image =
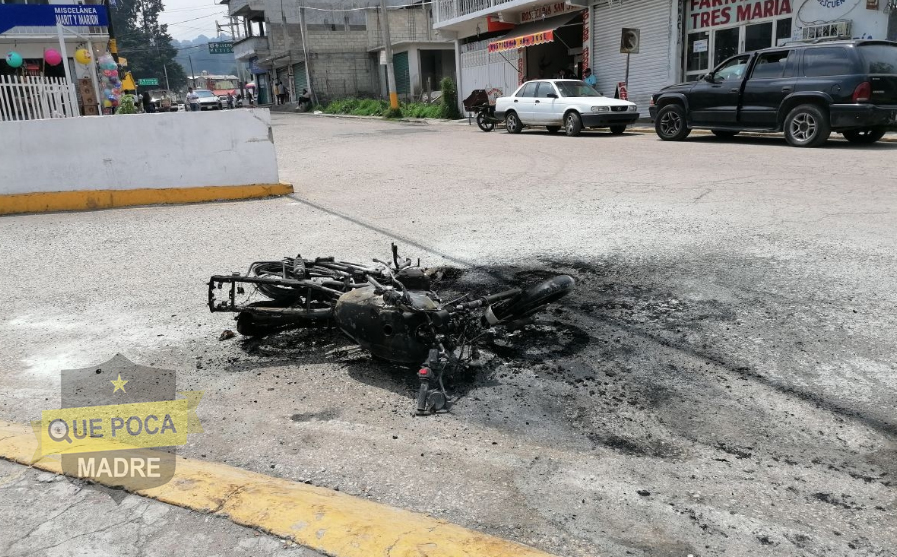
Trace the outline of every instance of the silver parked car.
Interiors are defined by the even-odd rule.
[[[529,81],[520,86],[511,96],[497,98],[495,106],[496,119],[504,119],[508,133],[519,133],[525,126],[545,126],[550,133],[555,133],[563,127],[568,136],[576,136],[585,128],[609,128],[613,134],[623,134],[627,125],[637,122],[639,115],[636,104],[628,101],[605,97],[584,81],[576,80],[553,79]]]

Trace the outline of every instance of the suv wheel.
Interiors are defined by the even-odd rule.
[[[509,112],[506,116],[506,130],[508,133],[515,134],[522,132],[522,124],[519,118],[515,112]]]
[[[808,104],[796,107],[786,117],[784,129],[786,139],[790,145],[798,147],[817,147],[826,142],[831,133],[828,115],[818,106]]]
[[[615,126],[610,126],[610,130],[613,135],[620,135],[624,133],[626,129],[626,125],[613,125]]]
[[[678,104],[669,104],[660,109],[655,120],[655,129],[656,133],[662,140],[669,141],[679,141],[683,140],[689,135],[691,131],[687,126],[684,107]]]
[[[852,143],[863,144],[871,144],[876,142],[884,136],[886,132],[886,128],[870,128],[868,129],[844,131],[842,134],[846,140]]]
[[[571,137],[578,136],[582,129],[582,121],[580,115],[573,111],[571,111],[566,114],[564,119],[566,135]]]

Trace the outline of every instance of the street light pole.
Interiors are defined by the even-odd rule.
[[[392,48],[391,44],[387,6],[386,0],[381,0],[381,12],[382,24],[385,47],[385,51],[387,70],[387,76],[390,106],[391,110],[396,110],[399,108],[396,87],[396,82],[394,69]]]

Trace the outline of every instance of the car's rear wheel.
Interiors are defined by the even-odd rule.
[[[560,130],[560,126],[547,126],[547,130],[549,134],[555,134]]]
[[[509,112],[506,116],[505,120],[506,126],[506,132],[513,134],[519,134],[522,130],[523,126],[518,116],[515,112]]]
[[[817,147],[826,142],[831,133],[828,116],[819,106],[807,104],[794,108],[786,117],[784,129],[786,139],[789,144],[796,147]]]
[[[564,119],[565,125],[565,132],[567,136],[574,137],[580,135],[582,128],[582,121],[580,116],[577,112],[571,111],[566,114]]]
[[[846,140],[852,143],[863,144],[871,144],[880,140],[885,134],[887,130],[886,128],[868,128],[869,129],[843,131],[842,134]]]
[[[657,115],[655,122],[655,132],[662,140],[669,141],[680,141],[685,139],[691,132],[687,125],[684,107],[678,104],[670,104],[661,108]]]
[[[627,126],[623,125],[616,125],[614,126],[610,126],[610,130],[613,135],[620,135],[624,133]]]
[[[734,137],[739,134],[739,131],[723,130],[714,129],[710,131],[717,137],[723,139],[730,139]]]

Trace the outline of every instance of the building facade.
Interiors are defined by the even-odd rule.
[[[282,3],[278,0],[223,0],[235,22],[234,54],[237,61],[245,64],[257,87],[260,103],[272,102],[272,89],[278,81],[285,89],[289,99],[294,100],[307,88],[316,102],[325,103],[330,100],[348,97],[382,97],[386,95],[385,48],[382,38],[380,3],[372,0],[328,1],[310,1],[301,3]],[[419,96],[428,83],[436,85],[441,77],[454,74],[453,43],[435,37],[431,10],[427,4],[390,0],[395,9],[389,9],[393,51],[400,97],[410,100]]]
[[[562,67],[578,76],[588,66],[597,77],[597,90],[608,96],[617,93],[621,82],[625,82],[629,98],[641,106],[646,115],[650,96],[665,85],[698,78],[731,55],[796,41],[841,37],[897,40],[897,0],[568,0],[560,3],[535,0],[434,0],[435,30],[442,36],[455,41],[459,98],[464,98],[477,88],[508,94],[526,79],[556,76]],[[638,46],[629,55],[620,52],[626,29],[629,46]]]
[[[90,51],[94,61],[106,53],[109,40],[108,28],[104,26],[83,25],[83,21],[69,20],[74,25],[62,27],[62,42],[64,46],[60,46],[59,32],[55,26],[24,26],[18,25],[0,32],[0,75],[21,75],[38,77],[61,78],[68,77],[77,84],[76,90],[78,102],[84,114],[97,114],[99,100],[95,84],[95,76],[91,75],[93,65],[77,63],[74,57],[75,51],[82,48]],[[42,9],[49,5],[70,5],[75,3],[68,0],[0,0],[0,4],[15,4],[26,10],[33,4],[35,9]],[[65,55],[63,61],[55,66],[44,62],[45,54],[49,50],[54,50]],[[13,68],[3,61],[9,52],[16,52],[23,60],[21,67]],[[79,4],[103,6],[102,0],[84,0]]]

